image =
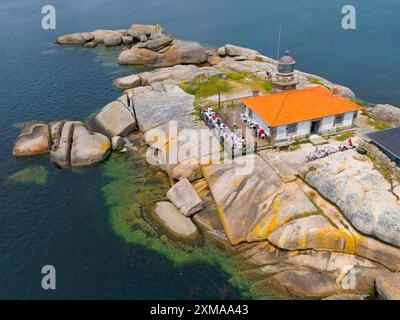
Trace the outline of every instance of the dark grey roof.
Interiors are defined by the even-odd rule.
[[[289,50],[286,50],[284,56],[281,57],[278,62],[280,64],[295,64],[295,60],[290,56],[290,54]]]
[[[400,127],[390,129],[374,132],[366,135],[376,144],[385,151],[393,156],[398,159],[400,159]]]

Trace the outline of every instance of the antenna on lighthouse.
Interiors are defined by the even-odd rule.
[[[281,27],[279,28],[278,39],[277,51],[277,55],[276,59],[279,60],[280,49],[281,35]]]

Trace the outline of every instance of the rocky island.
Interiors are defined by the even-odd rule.
[[[92,166],[105,160],[113,149],[116,153],[126,147],[128,153],[141,153],[169,177],[170,189],[165,195],[168,200],[152,204],[148,215],[160,226],[159,231],[173,241],[201,244],[201,238],[207,238],[234,258],[241,267],[241,280],[256,297],[267,295],[292,299],[366,299],[371,298],[400,299],[400,170],[392,161],[365,139],[364,134],[381,126],[394,127],[400,124],[400,109],[387,105],[369,106],[357,116],[356,128],[349,132],[323,136],[327,143],[337,147],[347,136],[352,138],[359,148],[336,153],[307,163],[306,155],[314,147],[310,140],[289,146],[287,150],[271,147],[227,160],[228,156],[211,130],[199,117],[199,110],[217,104],[219,99],[230,100],[245,96],[256,86],[270,94],[270,84],[265,72],[274,73],[277,61],[254,50],[228,44],[219,48],[207,49],[199,43],[174,39],[160,25],[133,25],[128,30],[100,30],[63,35],[56,42],[63,45],[81,45],[91,49],[101,45],[120,51],[117,63],[148,66],[156,69],[115,79],[113,85],[125,94],[105,106],[85,124],[78,120],[58,120],[49,124],[39,121],[32,121],[24,126],[15,143],[13,155],[19,157],[49,153],[52,161],[61,168],[80,168]],[[355,94],[348,88],[333,83],[321,77],[296,70],[299,89],[319,85],[335,92],[338,96],[355,101]],[[195,132],[196,139],[182,141],[178,134],[186,129]],[[244,174],[239,170],[247,162],[254,163],[254,169]],[[138,135],[147,146],[147,150],[135,147]],[[171,150],[175,150],[176,161],[168,161]],[[173,121],[177,130],[170,127]]]

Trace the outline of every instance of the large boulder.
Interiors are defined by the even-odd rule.
[[[120,37],[120,39],[123,35],[123,34],[117,31],[109,30],[98,29],[91,33],[94,35],[94,41],[97,43],[104,43],[106,36]]]
[[[387,300],[400,300],[400,273],[384,272],[382,272],[377,276],[375,284],[377,292],[378,292],[379,296]]]
[[[71,155],[70,159],[71,163],[71,167],[76,168],[83,168],[90,167],[104,160],[108,156],[111,146],[110,141],[105,135],[98,133],[92,133],[87,130],[83,125],[75,125],[73,136],[73,140],[71,148]]]
[[[50,151],[51,141],[49,127],[45,122],[37,121],[33,121],[24,125],[20,133],[15,142],[13,149],[13,155],[16,157],[20,157],[29,156],[46,153]]]
[[[100,132],[111,138],[114,136],[126,136],[130,133],[136,129],[136,119],[132,113],[124,104],[119,101],[113,101],[107,105],[95,116],[90,120],[89,125],[92,130],[96,132]]]
[[[201,64],[207,61],[207,53],[206,49],[196,42],[180,41],[175,41],[173,45],[169,47],[169,49],[162,53],[155,52],[151,50],[135,47],[124,51],[118,56],[118,64],[124,64],[143,65],[153,67],[167,67],[179,64]]]
[[[117,151],[115,150],[120,150],[125,144],[125,139],[123,137],[119,136],[113,136],[111,140],[112,150]]]
[[[194,97],[185,92],[173,81],[163,81],[160,88],[156,90],[151,87],[139,87],[134,90],[134,94],[133,96],[136,114],[140,130],[144,133],[149,130],[172,121],[176,121],[184,115],[193,111]],[[180,125],[181,121],[178,122]]]
[[[130,44],[134,43],[134,38],[131,36],[123,36],[122,39],[122,43],[126,45],[130,45]]]
[[[79,125],[80,126],[84,124],[79,121],[66,121],[62,127],[60,138],[57,148],[53,148],[50,153],[50,158],[54,164],[61,168],[66,168],[70,167],[71,147],[75,125]]]
[[[254,50],[238,46],[229,44],[225,45],[225,53],[230,56],[233,57],[239,56],[254,57],[261,54],[259,52]],[[222,48],[219,52],[222,54]]]
[[[218,212],[229,240],[234,245],[247,241],[257,241],[266,240],[268,236],[283,224],[292,219],[299,218],[307,214],[316,214],[316,208],[295,183],[285,185],[274,169],[270,166],[258,155],[248,155],[235,159],[231,164],[225,163],[213,163],[202,167],[203,174],[207,181],[212,194],[218,207]]]
[[[57,43],[60,44],[84,44],[87,42],[92,41],[95,37],[96,36],[92,33],[84,32],[85,33],[80,33],[68,34],[61,36],[57,39]]]
[[[326,198],[336,204],[347,218],[357,230],[365,234],[374,236],[388,243],[396,246],[400,246],[400,205],[395,196],[391,191],[391,185],[374,166],[374,165],[367,157],[358,155],[353,149],[349,151],[337,153],[325,158],[314,161],[301,168],[299,173],[306,181],[309,184],[315,188]]]
[[[188,181],[194,181],[199,179],[202,178],[202,173],[199,165],[195,159],[192,163],[189,159],[188,161],[184,161],[180,163],[175,166],[169,167],[167,165],[167,170],[168,174],[173,180],[177,180],[178,181],[184,178],[188,179]]]
[[[115,87],[120,90],[125,90],[131,88],[135,88],[141,86],[141,79],[138,75],[134,74],[127,76],[116,79],[113,83],[114,87]]]
[[[376,107],[371,108],[371,112],[376,118],[379,121],[394,127],[396,127],[400,126],[400,109],[394,106],[387,104],[378,104],[374,106]]]
[[[198,239],[199,235],[198,229],[191,220],[190,218],[184,216],[173,204],[169,202],[164,201],[156,203],[153,214],[154,218],[159,222],[166,231],[170,237],[175,238],[179,240],[187,240],[194,241]]]
[[[154,70],[155,71],[144,72],[139,75],[142,80],[143,85],[149,85],[155,82],[161,82],[168,79],[173,80],[179,82],[188,81],[203,75],[206,73],[200,68],[196,66],[192,65],[176,65],[176,66],[158,69]]]
[[[62,129],[65,122],[64,120],[60,120],[52,123],[51,122],[50,128],[50,132],[52,144],[51,149],[53,150],[57,148],[58,148],[61,137]]]
[[[129,31],[130,33],[142,35],[143,34],[147,36],[149,36],[153,34],[159,34],[164,32],[165,30],[159,25],[152,25],[136,24],[132,24],[130,27]]]
[[[278,247],[287,250],[300,250],[311,249],[333,251],[343,251],[345,248],[345,244],[346,234],[333,226],[323,217],[319,215],[313,215],[304,218],[296,219],[286,224],[268,236],[268,240]]]
[[[148,49],[154,51],[158,51],[171,45],[174,39],[172,36],[164,36],[151,40],[146,41],[146,42],[140,43],[136,46],[139,48],[143,48]]]
[[[170,189],[167,193],[167,198],[186,216],[190,216],[196,213],[204,208],[201,198],[199,196],[193,188],[190,182],[185,178],[183,178]]]
[[[122,42],[122,38],[121,34],[117,33],[109,33],[111,34],[106,34],[104,37],[104,44],[109,47],[113,46],[117,46],[121,44]]]

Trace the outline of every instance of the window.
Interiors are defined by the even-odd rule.
[[[294,124],[287,125],[287,134],[290,135],[296,134],[297,128],[297,124],[298,123]]]
[[[336,115],[334,121],[334,125],[340,125],[342,124],[344,119],[344,115]]]

